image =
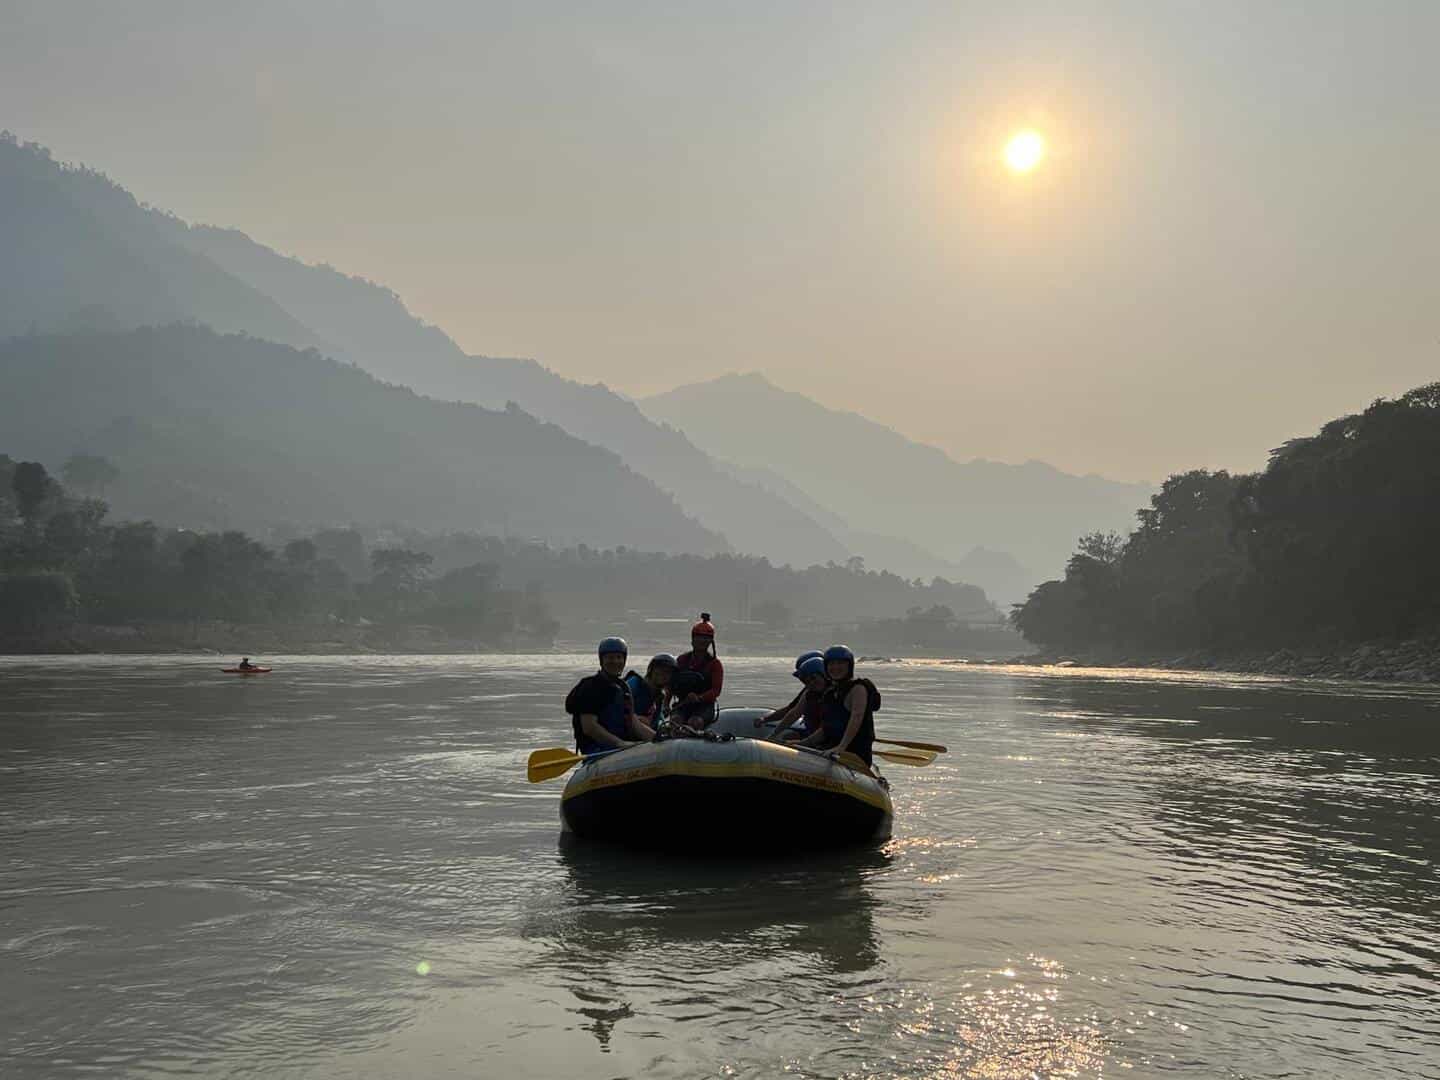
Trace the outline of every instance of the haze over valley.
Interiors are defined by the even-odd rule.
[[[74,452],[100,453],[116,461],[123,480],[109,495],[117,512],[190,528],[288,529],[393,524],[532,537],[562,546],[578,543],[680,553],[736,551],[800,568],[861,558],[870,569],[975,583],[1002,605],[1020,599],[1040,578],[1058,572],[1077,536],[1096,529],[1123,528],[1149,489],[1068,474],[1041,464],[959,463],[858,415],[838,414],[754,376],[733,376],[637,402],[560,376],[534,360],[468,356],[439,328],[422,323],[385,287],[284,256],[233,229],[191,224],[143,204],[100,172],[56,162],[46,149],[11,138],[0,144],[0,186],[16,258],[6,261],[0,315],[5,371],[32,388],[30,397],[10,397],[4,421],[7,454],[59,463]],[[231,340],[195,329],[134,331],[185,322],[256,340]],[[352,365],[397,389],[387,389],[328,361]],[[309,353],[265,347],[266,340]]]

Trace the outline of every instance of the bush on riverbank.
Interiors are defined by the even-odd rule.
[[[1246,475],[1199,470],[1172,476],[1139,514],[1139,526],[1127,537],[1097,533],[1083,538],[1062,579],[1041,584],[1011,617],[1026,638],[1050,654],[1231,656],[1239,663],[1269,663],[1265,671],[1292,664],[1284,650],[1315,660],[1298,666],[1364,668],[1361,646],[1386,655],[1383,642],[1415,643],[1440,630],[1440,383],[1434,383],[1326,424],[1315,436],[1291,440],[1274,451],[1264,472]],[[1431,671],[1420,646],[1421,663],[1399,668],[1388,662],[1379,666],[1391,672]]]

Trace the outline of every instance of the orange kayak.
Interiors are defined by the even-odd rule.
[[[241,675],[262,674],[268,673],[273,669],[264,667],[253,667],[248,669],[236,668],[221,669],[222,673],[243,674]]]

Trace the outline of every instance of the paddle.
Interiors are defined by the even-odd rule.
[[[918,767],[924,767],[933,763],[937,755],[929,751],[910,750],[892,751],[873,749],[871,755],[895,763]]]
[[[932,752],[937,754],[947,752],[947,748],[943,745],[918,742],[875,738],[873,742]]]
[[[554,748],[540,749],[532,752],[527,763],[527,777],[531,784],[562,776],[578,763],[621,751],[630,747],[617,747],[612,749],[586,754],[580,754],[564,748]]]
[[[579,763],[612,754],[628,748],[620,747],[588,754],[581,754],[559,747],[534,750],[527,761],[527,779],[533,784],[562,776]],[[873,750],[873,755],[894,763],[923,768],[933,763],[935,756],[933,752],[921,750],[897,751]],[[856,771],[873,775],[863,760],[853,753],[845,752],[833,759]],[[796,747],[813,753],[829,756],[825,751]]]

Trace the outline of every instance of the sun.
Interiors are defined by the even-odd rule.
[[[1038,132],[1032,129],[1026,129],[1017,132],[1010,137],[1004,149],[1004,158],[1007,166],[1013,173],[1024,174],[1033,171],[1046,156],[1046,143],[1044,137]]]

